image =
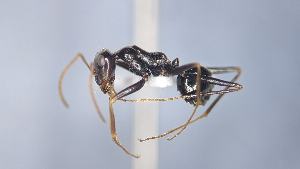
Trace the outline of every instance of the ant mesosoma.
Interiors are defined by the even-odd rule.
[[[241,71],[239,67],[204,67],[197,63],[192,63],[179,66],[179,62],[178,58],[174,59],[173,61],[169,60],[165,54],[161,52],[148,52],[134,45],[134,46],[125,47],[114,53],[112,53],[108,50],[104,49],[97,53],[93,62],[89,64],[81,53],[78,53],[74,58],[64,69],[60,76],[59,83],[59,94],[62,101],[67,108],[68,104],[64,98],[62,91],[62,81],[67,71],[76,60],[81,59],[90,71],[89,86],[91,96],[96,109],[101,119],[105,122],[104,118],[97,104],[95,96],[92,89],[92,78],[94,75],[96,81],[103,93],[109,95],[110,130],[113,141],[126,153],[136,158],[140,157],[128,151],[120,142],[116,131],[115,118],[113,107],[113,104],[118,100],[130,102],[170,101],[179,99],[183,99],[194,106],[192,113],[184,124],[157,136],[148,137],[144,139],[140,139],[141,142],[153,139],[160,138],[177,131],[173,136],[166,139],[170,140],[174,138],[184,131],[188,125],[208,115],[209,113],[225,93],[233,92],[242,89],[242,85],[234,83],[240,75]],[[133,99],[124,99],[124,97],[136,92],[142,88],[150,76],[177,76],[177,89],[181,94],[181,96],[168,98],[155,98]],[[118,92],[115,91],[114,87],[115,73],[116,65],[121,67],[141,77],[141,80],[133,84]],[[216,94],[218,95],[212,102],[203,114],[193,118],[198,107],[205,104],[209,100],[210,96]],[[236,72],[236,74],[231,81],[226,81],[211,77],[214,74],[221,74],[229,72]],[[214,85],[225,86],[223,90],[213,91]]]

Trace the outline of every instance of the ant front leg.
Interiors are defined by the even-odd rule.
[[[147,77],[143,77],[143,79],[142,79],[136,83],[128,87],[116,94],[113,91],[113,94],[110,94],[109,104],[110,116],[110,121],[111,135],[113,140],[124,152],[133,157],[138,158],[141,156],[137,155],[136,155],[128,151],[127,148],[122,145],[119,140],[118,137],[116,130],[115,117],[113,108],[113,104],[117,101],[116,100],[120,99],[137,91],[141,89],[144,85],[147,79]]]

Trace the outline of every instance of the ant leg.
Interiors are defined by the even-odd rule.
[[[145,101],[143,102],[152,101],[173,101],[176,99],[180,99],[196,97],[196,95],[191,95],[189,96],[181,96],[170,98],[153,98],[147,99],[149,98],[143,99],[136,99],[128,100],[124,99],[121,101],[125,101],[124,100],[133,102],[138,101]],[[174,132],[183,127],[184,127],[184,125],[180,125],[182,126],[177,127],[166,132],[157,136],[148,137],[143,139],[139,139],[140,142],[148,141],[149,140],[161,138],[169,134]],[[236,91],[240,89],[241,88],[236,88],[238,89],[234,89],[228,90],[230,89],[224,90],[207,92],[205,93],[201,93],[201,96],[209,95],[213,95],[217,94],[219,95],[227,93]],[[205,112],[207,112],[203,114],[208,114],[214,106],[215,105],[217,101],[215,100]],[[189,124],[196,122],[198,120],[199,120],[205,116],[203,115],[201,115],[196,118],[190,121]],[[197,109],[196,107],[194,110],[194,112],[196,108]],[[169,100],[166,100],[167,99]]]
[[[177,133],[177,134],[170,138],[167,138],[168,141],[169,139],[169,141],[174,138],[178,135],[179,132],[180,135],[180,131],[182,131],[186,128],[187,124],[185,122],[182,126],[181,124],[180,126],[170,130],[166,132],[156,136],[148,137],[143,139],[139,139],[140,142],[142,142],[154,139],[158,139],[163,137],[176,131],[180,129],[181,130]],[[198,104],[194,109],[191,116],[189,117],[193,117],[196,111],[199,106]],[[188,120],[188,124],[192,123],[193,121],[194,120],[190,119]]]
[[[215,73],[217,74],[231,72],[236,72],[236,74],[232,79],[230,82],[233,83],[238,79],[241,73],[241,69],[238,67],[216,67],[214,69],[219,73]],[[209,106],[204,113],[203,113],[197,117],[195,119],[191,120],[189,124],[191,124],[207,116],[214,107],[218,102],[224,95],[226,92],[224,93],[220,93],[215,99]],[[225,91],[228,90],[231,86],[227,86],[221,91]],[[183,125],[178,127],[174,129],[173,130],[175,131],[182,127],[183,127]],[[242,87],[240,84],[240,88],[237,88],[236,91],[241,89]]]
[[[88,63],[83,55],[84,54],[78,53],[65,67],[60,75],[59,80],[58,88],[59,92],[59,95],[61,100],[66,108],[70,107],[69,106],[63,94],[62,87],[63,80],[65,76],[65,75],[72,65],[80,58],[83,62],[88,68],[90,70],[89,64]]]
[[[185,127],[186,124],[182,124],[184,125],[181,125],[168,131],[157,136],[148,137],[143,139],[139,139],[140,142],[148,141],[149,140],[158,139],[164,137],[169,134],[174,132]],[[214,101],[204,113],[194,119],[191,120],[190,119],[189,124],[191,124],[207,116],[209,113],[220,99],[221,98],[217,99],[219,98],[215,99]],[[173,138],[168,138],[166,139],[170,141]],[[198,106],[196,106],[194,110],[194,111],[196,110]]]
[[[127,154],[135,158],[139,158],[141,156],[137,155],[136,155],[128,151],[127,148],[124,147],[120,142],[116,131],[115,118],[113,108],[113,101],[110,97],[109,101],[109,105],[110,117],[110,123],[111,135],[114,142]]]
[[[211,92],[206,93],[209,94],[220,94],[215,99],[209,106],[204,113],[193,119],[188,123],[190,124],[194,123],[203,118],[207,116],[214,107],[223,96],[225,93],[232,92],[228,89],[232,86],[226,86],[223,90],[219,91]],[[219,68],[213,68],[219,73],[232,72],[236,72],[236,74],[230,82],[232,83],[236,81],[239,77],[241,73],[241,69],[238,67],[221,67]],[[149,140],[161,138],[167,135],[185,127],[185,123],[184,125],[179,126],[164,133],[157,136],[154,136],[142,139],[139,139],[140,142],[148,141]],[[238,88],[233,91],[236,91],[242,88]]]
[[[181,99],[190,98],[193,96],[174,96],[176,97],[162,98],[146,98],[130,99],[117,99],[124,102],[158,102],[173,101]]]
[[[230,92],[239,90],[243,87],[240,85],[232,82],[234,82],[240,76],[241,70],[239,67],[210,67],[212,68],[208,68],[212,71],[213,74],[220,74],[230,72],[235,72],[237,73],[235,77],[229,82],[213,78],[209,79],[210,80],[215,84],[223,86],[227,86],[223,89],[223,91],[227,91],[228,90]],[[211,104],[208,108],[203,114],[199,116],[199,119],[201,119],[209,114],[212,109],[223,96],[225,92],[220,94],[219,95]],[[190,118],[186,123],[180,130],[179,132],[178,132],[173,136],[169,138],[166,139],[170,141],[182,133],[182,132],[187,126],[191,121],[193,116],[194,115],[196,110],[195,110],[194,111]],[[199,71],[197,75],[197,79],[196,83],[198,83],[197,88],[198,86],[199,88],[199,83],[198,79]],[[198,91],[197,93],[197,104],[195,109],[196,109],[197,107],[199,98],[198,97]],[[198,89],[196,90],[199,91]]]
[[[240,67],[236,67],[232,66],[230,67],[207,67],[212,74],[221,74],[235,72],[239,75],[238,76],[240,75],[241,71]]]
[[[143,77],[141,80],[132,85],[127,87],[121,91],[119,92],[114,96],[113,95],[114,101],[115,102],[117,100],[119,100],[126,96],[127,96],[135,92],[136,92],[141,89],[144,85],[148,77]]]
[[[133,102],[131,103],[140,102],[160,102],[175,101],[180,99],[195,98],[196,98],[196,95],[182,95],[184,96],[179,96],[164,98],[147,98],[129,99],[124,99],[122,98],[117,100],[119,100],[125,102]],[[236,85],[239,85],[234,88],[225,90],[213,91],[202,93],[200,93],[200,96],[205,96],[216,95],[228,93],[237,91],[241,89],[242,87],[242,86],[238,84]]]
[[[95,94],[93,88],[93,73],[94,71],[93,64],[90,64],[90,72],[89,77],[88,84],[90,95],[92,99],[94,106],[101,120],[105,123],[105,119],[103,115],[100,110],[99,106],[98,106]]]
[[[234,92],[239,90],[242,89],[242,85],[240,85],[240,84],[222,80],[216,78],[208,77],[204,77],[206,78],[201,78],[201,80],[204,80],[212,84],[222,86],[228,86],[229,88],[225,90],[225,89],[217,91],[201,92],[200,91],[200,96],[206,96],[219,94],[223,94],[231,92]],[[195,98],[196,98],[196,95],[194,94],[192,95],[185,95],[172,97],[164,98],[147,98],[129,99],[124,99],[122,98],[117,100],[119,100],[125,102],[160,102],[171,101],[175,101],[180,99]]]
[[[166,132],[156,136],[153,136],[142,139],[137,139],[141,142],[143,142],[155,139],[158,139],[164,137],[169,134],[174,132],[175,131],[176,131],[181,128],[185,126],[184,125],[180,125],[182,126],[177,127]],[[194,121],[189,122],[191,123]]]
[[[191,63],[189,64],[183,65],[176,68],[171,72],[171,75],[177,75],[183,73],[183,72],[193,68],[195,68],[197,69],[196,86],[196,94],[197,100],[196,105],[192,113],[188,119],[181,127],[176,129],[176,130],[173,129],[168,131],[167,132],[157,136],[149,137],[145,139],[139,139],[140,142],[146,141],[147,140],[159,138],[163,137],[179,129],[181,130],[170,139],[172,139],[174,138],[184,131],[192,119],[195,114],[198,107],[198,106],[202,104],[200,98],[200,94],[201,84],[199,84],[201,75],[201,65],[197,63]],[[162,99],[161,101],[165,101],[169,100],[169,98],[165,99]],[[177,99],[176,97],[174,98],[170,98],[171,101]],[[161,100],[159,100],[154,99],[155,101],[159,101]]]
[[[147,78],[144,78],[142,79],[136,83],[128,87],[116,94],[114,92],[110,92],[109,106],[110,116],[110,123],[111,135],[113,140],[124,152],[133,157],[138,158],[141,156],[137,155],[136,155],[128,151],[127,148],[122,145],[119,140],[116,130],[115,117],[113,109],[113,105],[116,101],[116,100],[120,99],[141,89],[144,85]]]
[[[237,77],[233,79],[230,81],[226,81],[211,77],[201,77],[201,80],[204,80],[212,84],[218,85],[221,86],[228,86],[229,88],[217,91],[213,91],[207,92],[204,93],[200,92],[200,96],[208,95],[223,94],[231,92],[234,92],[239,90],[242,89],[242,85],[235,83],[234,83],[240,75],[241,71],[239,67],[208,67],[208,68],[212,73],[213,74],[221,74],[235,72],[237,73]],[[197,96],[195,95],[186,95],[184,96],[179,96],[164,98],[148,98],[128,99],[124,99],[122,98],[117,100],[120,100],[124,102],[156,102],[173,101],[181,99],[192,98]],[[127,68],[125,64],[124,65],[124,66],[120,64],[119,66],[124,67],[126,70]]]
[[[183,132],[187,127],[195,114],[198,107],[198,106],[202,104],[201,100],[200,99],[200,95],[201,83],[198,82],[200,82],[201,72],[201,65],[197,63],[192,63],[190,64],[189,64],[177,67],[172,73],[172,74],[176,74],[176,75],[180,74],[185,71],[192,68],[196,68],[197,69],[196,84],[196,95],[197,99],[195,107],[192,113],[188,119],[183,125],[183,127],[173,136],[166,139],[169,140],[169,141],[173,139]]]

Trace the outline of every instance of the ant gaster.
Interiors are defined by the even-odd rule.
[[[118,100],[130,102],[168,101],[172,101],[178,99],[183,99],[194,106],[193,110],[187,121],[181,125],[162,134],[150,137],[144,139],[140,139],[141,142],[153,139],[160,138],[177,131],[173,136],[166,139],[171,140],[184,131],[188,125],[195,122],[208,115],[209,113],[225,93],[233,92],[241,89],[242,85],[234,83],[240,75],[241,72],[239,67],[204,67],[197,63],[192,63],[179,66],[179,60],[177,58],[172,61],[168,59],[164,53],[158,52],[148,52],[134,45],[134,46],[125,47],[112,54],[109,50],[105,49],[96,54],[93,63],[89,64],[81,53],[77,54],[74,58],[65,68],[61,74],[59,81],[59,94],[62,101],[67,108],[68,104],[64,98],[62,91],[62,82],[66,73],[73,63],[80,58],[89,69],[90,71],[89,86],[94,105],[102,121],[105,121],[103,116],[98,107],[95,96],[92,90],[92,76],[94,76],[96,81],[103,93],[109,95],[109,103],[110,123],[111,135],[114,142],[126,153],[136,158],[140,157],[132,153],[120,143],[116,130],[114,110],[113,109],[113,104]],[[150,76],[177,76],[177,89],[181,95],[177,97],[165,98],[124,99],[124,97],[136,92],[142,88]],[[133,84],[118,92],[115,91],[114,87],[115,73],[116,65],[125,69],[141,77],[141,80]],[[209,100],[210,96],[216,94],[217,96],[203,113],[197,117],[194,116],[198,107],[205,104]],[[231,81],[226,81],[211,77],[214,74],[219,74],[228,73],[230,72],[236,72],[236,74]],[[223,90],[213,91],[214,85],[225,86]]]

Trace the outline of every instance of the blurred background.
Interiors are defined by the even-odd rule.
[[[242,91],[226,95],[206,119],[191,126],[181,135],[171,142],[163,139],[159,140],[159,161],[158,168],[190,169],[197,168],[247,169],[284,168],[295,169],[300,167],[300,112],[300,105],[298,101],[300,81],[300,48],[300,0],[230,0],[226,1],[168,0],[160,0],[159,51],[163,52],[171,59],[178,57],[181,64],[197,62],[207,66],[242,66],[243,72],[239,82],[245,86]],[[101,123],[95,111],[88,93],[87,81],[88,71],[80,61],[74,65],[64,82],[64,91],[71,107],[67,110],[59,100],[57,88],[58,78],[61,71],[77,52],[83,52],[88,60],[92,62],[96,52],[103,48],[115,51],[125,46],[133,44],[133,0],[105,0],[69,1],[49,0],[45,1],[31,0],[23,1],[9,0],[0,0],[0,48],[1,54],[0,69],[1,82],[0,93],[0,169],[29,169],[132,168],[131,158],[123,153],[111,140],[108,123]],[[185,121],[192,110],[191,106],[183,101],[160,103],[159,125],[160,133]],[[134,141],[132,137],[133,117],[133,103],[116,103],[115,108],[118,130],[123,143],[131,149]],[[97,95],[103,113],[108,117],[108,97],[97,90]],[[165,89],[157,89],[161,96],[175,96],[179,94],[176,90],[176,85]],[[118,74],[121,79],[124,73]]]

